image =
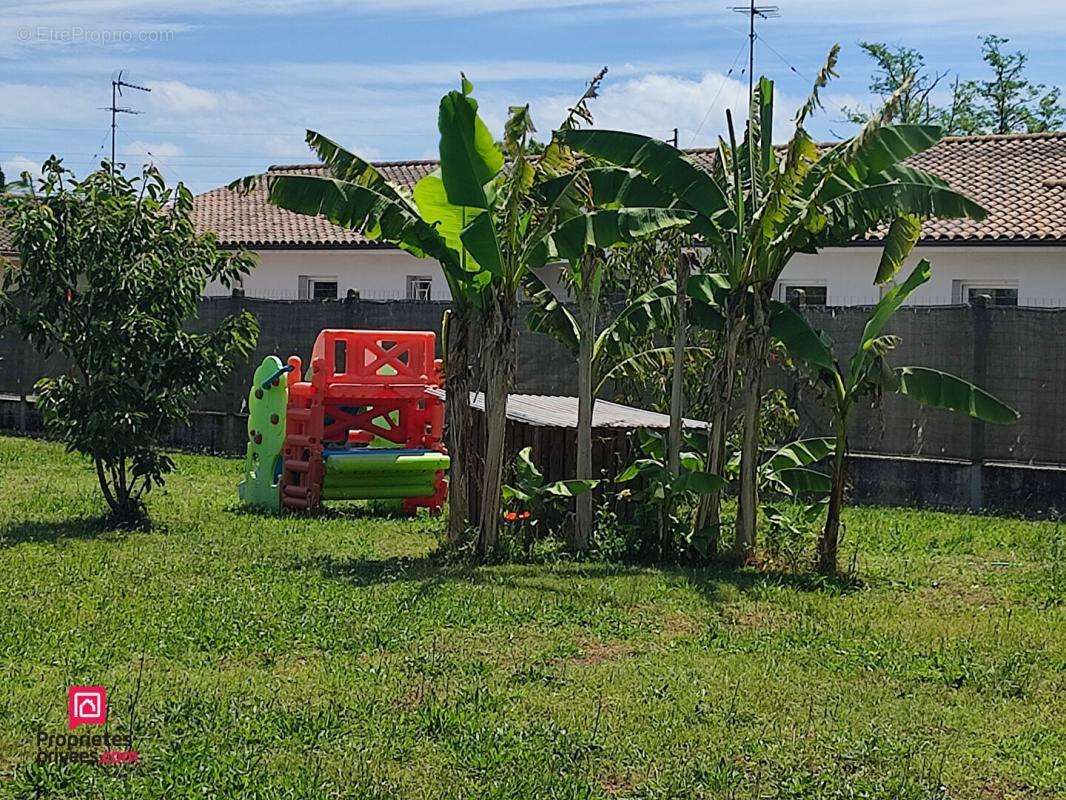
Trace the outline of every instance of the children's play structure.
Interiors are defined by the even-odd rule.
[[[243,504],[273,511],[316,509],[323,500],[395,500],[405,513],[415,513],[420,506],[438,514],[448,492],[444,474],[450,463],[443,446],[444,401],[431,391],[441,385],[441,363],[435,357],[435,333],[426,332],[325,329],[319,333],[312,351],[310,368],[304,376],[300,357],[291,355],[285,365],[276,356],[268,356],[256,370],[248,400],[248,445],[239,496]]]

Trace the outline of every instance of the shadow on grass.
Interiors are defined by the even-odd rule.
[[[662,569],[663,574],[668,576],[675,585],[692,589],[710,599],[718,595],[720,586],[727,585],[744,594],[764,591],[770,588],[780,588],[798,592],[823,594],[833,596],[843,596],[859,590],[865,585],[855,576],[827,576],[812,572],[794,572],[758,569],[751,567],[737,568],[727,563],[693,566],[667,566]]]
[[[473,574],[473,569],[462,565],[450,564],[433,555],[420,557],[408,556],[381,559],[337,558],[326,554],[294,561],[291,566],[294,571],[311,570],[320,572],[323,576],[359,587],[365,587],[383,584],[432,581],[443,582],[452,579],[460,579],[464,574]]]
[[[574,587],[568,581],[629,579],[643,575],[657,575],[666,578],[672,585],[698,593],[709,603],[720,603],[725,586],[746,595],[779,587],[787,590],[844,596],[862,588],[863,582],[853,577],[828,577],[812,573],[795,573],[748,568],[738,569],[726,564],[692,565],[663,565],[616,562],[555,560],[538,562],[481,564],[453,560],[438,552],[422,557],[393,557],[382,559],[340,559],[324,555],[296,561],[291,567],[295,570],[313,569],[325,577],[359,587],[416,582],[419,586],[416,596],[426,596],[447,583],[459,583],[501,587],[562,595],[573,593]]]
[[[418,516],[406,513],[401,508],[386,501],[365,500],[361,501],[333,501],[329,504],[322,504],[310,510],[291,511],[287,509],[275,510],[246,504],[234,497],[225,507],[225,511],[234,515],[267,518],[299,518],[321,520],[348,520],[371,519],[413,520]]]
[[[460,565],[448,564],[434,555],[421,557],[393,557],[382,559],[340,559],[324,555],[293,561],[291,568],[296,571],[311,570],[319,572],[326,578],[360,588],[391,585],[402,585],[411,589],[400,605],[409,609],[432,597],[447,583],[460,580],[468,580],[473,571]]]
[[[12,547],[24,543],[58,544],[73,540],[90,540],[102,538],[122,538],[128,531],[114,525],[107,515],[75,518],[59,521],[27,521],[9,524],[0,527],[0,548]]]

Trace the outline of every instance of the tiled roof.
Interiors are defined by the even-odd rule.
[[[199,229],[215,231],[221,243],[228,245],[283,247],[337,247],[370,246],[370,242],[358,232],[332,224],[324,218],[301,215],[278,208],[268,201],[265,181],[260,180],[246,195],[221,187],[195,197],[193,215]],[[390,182],[411,189],[418,180],[437,167],[435,161],[408,161],[384,162],[376,165]],[[272,166],[267,173],[325,175],[326,169],[319,165]]]
[[[1040,134],[959,137],[947,138],[934,147],[910,159],[908,163],[936,174],[980,203],[990,214],[980,223],[969,220],[931,220],[923,225],[923,239],[938,241],[1066,240],[1066,187],[1061,182],[1066,176],[1066,131]]]
[[[948,137],[929,149],[907,160],[906,164],[934,173],[948,182],[955,189],[968,195],[988,211],[988,217],[980,223],[970,220],[928,220],[923,224],[922,242],[1066,242],[1066,131],[1049,133]],[[688,151],[700,164],[709,165],[716,155],[713,150]],[[881,235],[867,237],[876,241]]]
[[[939,144],[907,161],[912,165],[934,172],[987,208],[990,216],[981,223],[965,220],[930,220],[923,227],[923,242],[1066,242],[1066,132],[944,138]],[[333,225],[321,217],[310,217],[281,210],[268,202],[263,182],[245,196],[221,187],[195,197],[194,216],[201,229],[215,231],[222,243],[230,246],[295,248],[376,246],[357,232]],[[409,188],[438,165],[433,160],[383,162],[376,165],[390,181]],[[324,168],[318,165],[272,166],[268,172],[324,174]],[[699,149],[688,151],[697,162],[708,165],[714,157],[714,150]],[[0,252],[11,249],[8,235],[0,229]]]

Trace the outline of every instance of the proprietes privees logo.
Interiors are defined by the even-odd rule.
[[[69,734],[53,734],[42,730],[38,732],[36,762],[41,763],[90,763],[109,764],[134,763],[139,760],[139,752],[132,749],[131,735],[117,735],[109,733],[72,733],[81,726],[104,726],[107,721],[107,694],[105,686],[71,686],[68,691],[67,704]]]

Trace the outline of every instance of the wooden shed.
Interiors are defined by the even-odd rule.
[[[510,465],[519,451],[528,446],[532,448],[532,458],[549,482],[576,477],[576,433],[578,413],[578,397],[571,396],[512,394],[508,398],[505,455],[505,464]],[[598,399],[594,405],[593,424],[593,470],[596,477],[613,478],[638,457],[639,450],[636,434],[639,429],[669,430],[669,415]],[[485,449],[485,433],[484,398],[482,393],[470,393],[475,417],[474,433],[475,451],[482,454]],[[706,429],[706,423],[685,418],[685,429]]]

